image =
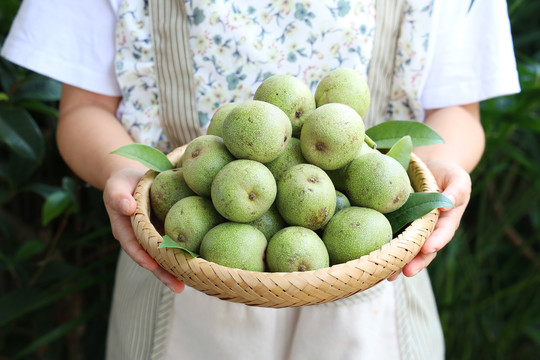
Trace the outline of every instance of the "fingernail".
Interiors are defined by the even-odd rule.
[[[388,281],[394,281],[398,278],[401,273],[401,270],[398,270],[398,271],[391,275],[388,279]]]
[[[177,286],[173,285],[167,285],[170,290],[175,293],[181,293],[183,289],[183,287],[176,285]]]
[[[436,252],[438,250],[435,248],[429,248],[424,251],[422,252],[425,254],[432,254]]]

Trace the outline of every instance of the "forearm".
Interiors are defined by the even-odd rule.
[[[114,111],[118,102],[109,97],[105,102],[72,102],[74,95],[70,93],[74,90],[64,87],[60,109],[57,133],[57,142],[59,150],[64,160],[71,169],[81,178],[99,189],[103,189],[107,180],[112,173],[123,168],[131,167],[145,170],[144,166],[137,162],[117,155],[111,155],[110,152],[126,144],[134,142],[115,116]]]
[[[424,162],[439,161],[443,160],[455,162],[470,173],[480,161],[485,147],[485,135],[480,120],[478,104],[474,103],[469,105],[457,106],[434,110],[430,110],[426,111],[425,124],[429,126],[442,136],[445,142],[440,144],[418,147],[413,150]]]

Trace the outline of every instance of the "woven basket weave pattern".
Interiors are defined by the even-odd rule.
[[[163,237],[150,221],[150,188],[156,173],[150,170],[141,179],[134,194],[138,207],[131,219],[136,237],[146,251],[165,269],[190,286],[209,295],[222,299],[254,306],[280,308],[319,304],[342,299],[370,288],[402,268],[416,256],[426,239],[431,233],[438,219],[439,211],[435,209],[423,217],[414,221],[394,239],[381,248],[359,259],[313,271],[286,273],[253,272],[225,267],[199,258],[194,258],[179,249],[167,248],[158,248]],[[413,153],[408,173],[415,190],[424,192],[438,191],[437,183],[427,168]],[[173,164],[177,164],[185,149],[184,145],[167,155]]]

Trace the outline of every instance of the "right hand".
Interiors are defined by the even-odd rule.
[[[113,174],[106,182],[103,195],[105,206],[110,219],[113,235],[119,242],[122,248],[137,264],[150,271],[172,291],[180,294],[184,288],[184,283],[179,280],[160,266],[142,247],[136,238],[131,223],[130,216],[134,214],[137,205],[135,200],[133,194],[138,182],[144,173],[143,171],[136,169],[123,169]]]

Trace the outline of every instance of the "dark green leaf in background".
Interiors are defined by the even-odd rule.
[[[17,105],[25,109],[34,113],[38,113],[53,119],[58,119],[58,109],[47,104],[39,101],[21,101]]]
[[[35,172],[39,168],[40,164],[28,159],[22,157],[12,151],[8,151],[6,158],[0,157],[0,179],[6,183],[8,189],[3,189],[8,191],[10,196],[14,194],[13,191],[15,191],[31,177]]]
[[[12,319],[16,317],[18,312],[23,311],[24,308],[32,306],[32,305],[40,294],[38,289],[34,288],[20,288],[4,294],[0,298],[0,326],[5,326],[7,322],[11,321]]]
[[[11,99],[16,102],[27,100],[36,101],[57,101],[60,99],[61,91],[61,84],[59,82],[35,73],[30,73],[22,83],[20,83],[15,92],[11,95]]]
[[[46,246],[42,241],[36,240],[29,240],[21,244],[15,253],[14,260],[15,263],[20,263],[25,261],[31,258],[44,250]]]
[[[14,359],[19,359],[31,353],[44,346],[60,339],[70,332],[74,331],[78,327],[86,323],[91,319],[97,316],[101,311],[107,307],[107,303],[103,302],[98,302],[93,304],[84,310],[82,314],[61,324],[35,339],[22,350],[14,356]]]
[[[64,177],[62,180],[62,188],[48,195],[42,208],[42,224],[46,225],[54,219],[67,212],[72,213],[78,211],[78,206],[75,194],[75,183],[73,179],[69,177]]]
[[[53,193],[59,190],[59,186],[54,186],[42,183],[33,183],[24,187],[23,190],[30,191],[41,196],[45,199]]]
[[[411,138],[413,146],[422,146],[445,142],[444,141],[441,136],[428,126],[423,123],[412,121],[393,120],[381,123],[367,130],[366,133],[372,140],[376,142],[378,148],[383,149],[389,149],[404,136],[409,135]]]
[[[393,145],[386,155],[387,155],[395,159],[402,165],[405,170],[408,170],[411,154],[413,147],[411,137],[408,135],[406,135]]]
[[[446,207],[454,207],[453,203],[443,194],[435,192],[420,192],[416,193],[411,193],[406,203],[399,209],[393,212],[386,214],[386,216],[390,222],[394,234],[397,232],[409,223],[427,214],[434,209]]]
[[[5,105],[0,105],[0,142],[5,144],[18,155],[24,158],[29,159],[36,163],[40,163],[44,155],[45,147],[44,137],[34,119],[23,109]]]
[[[20,6],[21,2],[20,0],[2,0],[0,3],[0,32],[6,35],[10,27],[13,19],[17,11]],[[0,40],[4,40],[1,37]]]
[[[51,221],[59,216],[66,211],[69,207],[71,203],[71,198],[64,190],[59,190],[48,196],[42,208],[42,224],[47,225]]]
[[[90,306],[80,315],[66,322],[59,325],[55,328],[35,339],[26,347],[14,356],[14,359],[19,359],[31,353],[44,346],[62,338],[68,333],[73,331],[78,327],[86,323],[91,319],[97,316],[107,305],[105,302],[98,302]]]
[[[163,152],[153,147],[142,144],[134,143],[123,146],[110,154],[117,154],[137,161],[151,169],[160,172],[175,168]]]
[[[9,94],[8,96],[9,91],[13,88],[17,80],[18,67],[3,58],[0,57],[0,84],[2,93],[4,93],[5,97],[9,99]]]
[[[199,255],[183,247],[167,235],[163,235],[163,240],[161,243],[158,247],[159,248],[176,248],[181,250],[189,254],[194,257],[199,257]]]

